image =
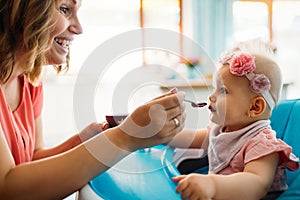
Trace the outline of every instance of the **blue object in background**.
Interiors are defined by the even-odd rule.
[[[106,200],[114,200],[118,199],[127,200],[144,199],[142,200],[165,199],[169,199],[173,200],[180,199],[180,195],[175,192],[176,187],[176,183],[172,181],[172,177],[180,175],[180,174],[173,162],[173,158],[174,150],[160,145],[151,148],[134,152],[129,155],[104,173],[98,176],[89,182],[92,189],[102,198]]]
[[[284,100],[280,102],[278,106],[273,112],[271,118],[271,125],[274,130],[276,130],[277,137],[281,139],[291,146],[292,146],[293,150],[292,150],[294,154],[298,157],[300,157],[300,122],[300,99],[294,99],[290,100]],[[287,183],[289,187],[277,200],[289,200],[300,199],[300,171],[299,169],[296,171],[287,171]]]

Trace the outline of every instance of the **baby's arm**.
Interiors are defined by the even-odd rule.
[[[201,148],[203,147],[203,143],[207,138],[208,134],[208,130],[206,129],[196,129],[198,130],[192,129],[184,129],[174,137],[172,141],[169,144],[169,146],[177,148]]]
[[[278,163],[279,157],[278,153],[274,153],[272,154],[250,162],[246,165],[243,172],[237,173],[230,175],[221,175],[213,174],[205,175],[195,174],[185,175],[173,178],[174,181],[178,182],[176,192],[181,193],[182,199],[228,199],[232,200],[237,199],[237,200],[242,199],[246,200],[249,199],[259,199],[265,196],[272,184],[275,174]]]

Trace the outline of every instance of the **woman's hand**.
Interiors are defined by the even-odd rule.
[[[107,137],[116,145],[126,151],[134,151],[138,149],[152,146],[164,143],[167,143],[171,141],[175,135],[183,129],[186,116],[184,111],[185,107],[182,100],[186,97],[184,92],[177,92],[176,88],[169,92],[148,102],[134,110],[134,111],[116,128],[120,130],[118,136],[111,136],[114,134],[107,134]]]

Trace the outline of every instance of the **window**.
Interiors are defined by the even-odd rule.
[[[262,39],[266,41],[270,41],[277,49],[277,59],[282,69],[283,77],[285,83],[292,83],[289,87],[287,97],[290,98],[299,98],[299,94],[300,82],[298,77],[297,77],[300,72],[299,56],[300,52],[299,48],[300,44],[300,0],[279,0],[275,1],[267,0],[242,0],[238,1],[235,1],[233,5],[234,23],[234,37],[235,41],[240,41],[252,39]]]
[[[233,7],[233,14],[234,20],[233,22],[235,31],[234,32],[234,37],[235,41],[242,41],[254,39],[261,39],[265,41],[270,41],[272,36],[272,28],[269,27],[269,14],[268,5],[265,3],[260,1],[254,0],[253,1],[249,0],[250,1],[238,1],[234,2]]]
[[[179,0],[108,0],[91,0],[83,2],[79,12],[79,17],[84,30],[84,34],[77,36],[71,48],[71,67],[69,73],[77,73],[87,57],[93,50],[107,40],[121,33],[143,27],[149,27],[162,28],[179,31],[179,23],[180,15]],[[168,55],[157,51],[150,51],[144,52],[139,51],[129,53],[119,58],[113,65],[118,65],[118,70],[113,70],[115,75],[116,73],[123,74],[125,71],[141,65],[145,59],[150,62],[168,58]]]

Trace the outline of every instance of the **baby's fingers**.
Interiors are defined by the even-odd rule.
[[[186,177],[186,175],[179,175],[181,176],[174,177],[171,179],[175,182],[178,182]]]

